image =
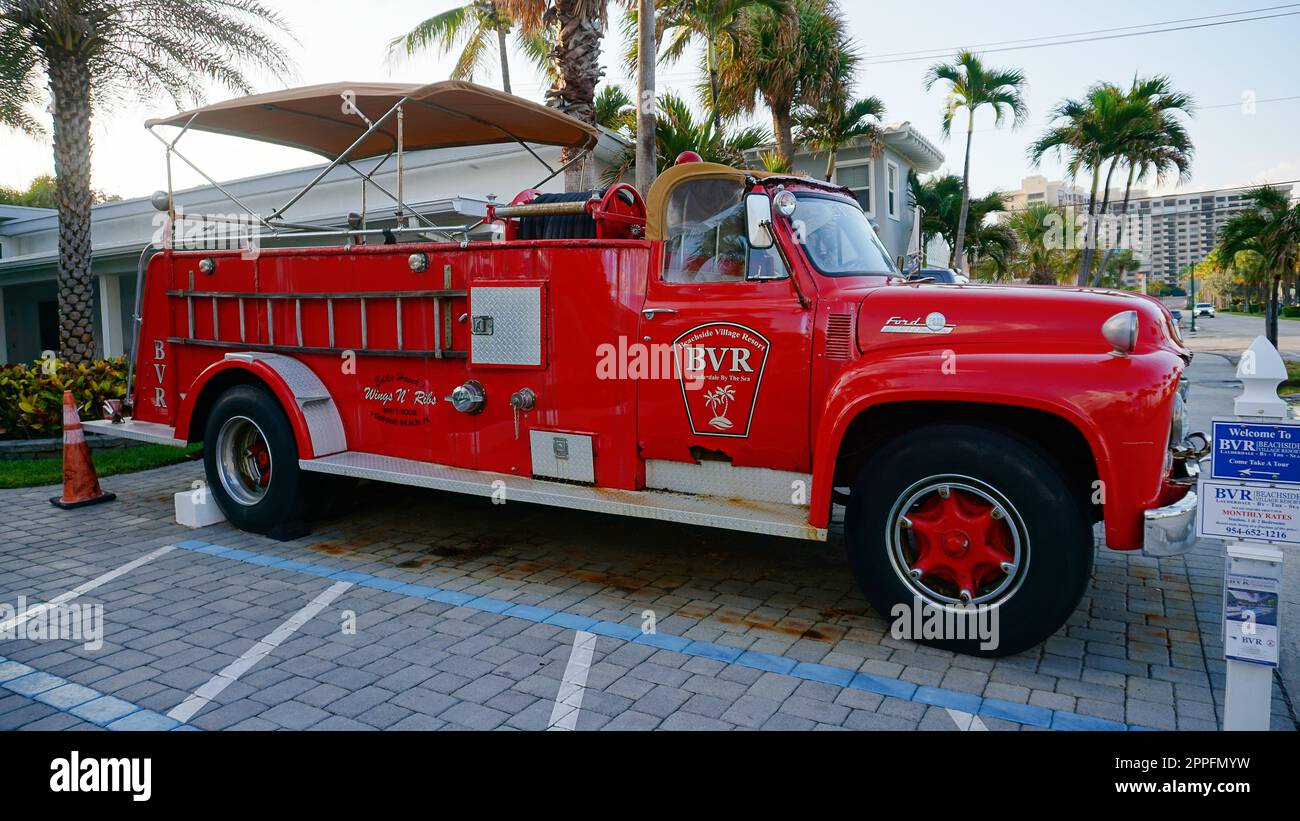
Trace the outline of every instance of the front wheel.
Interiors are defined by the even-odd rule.
[[[969,424],[940,424],[914,430],[882,446],[862,470],[850,493],[846,522],[847,557],[868,600],[888,622],[906,618],[900,634],[927,644],[974,655],[997,656],[1020,652],[1044,641],[1062,626],[1077,607],[1090,577],[1093,554],[1092,527],[1063,470],[1048,454],[1009,433]]]

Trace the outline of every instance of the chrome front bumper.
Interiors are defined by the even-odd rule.
[[[1152,557],[1167,557],[1186,554],[1196,542],[1195,525],[1197,506],[1197,493],[1192,489],[1180,501],[1167,506],[1145,511],[1143,554]]]

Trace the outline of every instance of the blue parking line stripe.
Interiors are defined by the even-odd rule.
[[[480,596],[464,603],[464,605],[472,608],[494,613],[502,613],[515,605],[507,601],[485,596]]]
[[[850,688],[892,697],[911,702],[919,686],[913,683],[872,674],[859,672],[855,675],[848,685]]]
[[[68,683],[36,695],[36,700],[58,709],[70,709],[92,700],[103,694],[86,686],[73,683]]]
[[[735,663],[758,670],[788,675],[800,663],[795,660],[773,654],[756,651],[745,651],[737,658]]]
[[[814,663],[800,662],[789,674],[796,677],[843,687],[847,686],[855,674],[852,670]]]
[[[58,677],[42,672],[36,671],[19,678],[5,682],[4,687],[17,694],[31,697],[63,685],[66,681]]]
[[[536,622],[542,622],[554,613],[554,611],[544,608],[527,605],[515,605],[502,612],[504,615]]]
[[[955,709],[970,713],[977,713],[982,701],[981,697],[973,694],[954,691],[932,686],[920,686],[911,700],[921,703],[947,708]]]
[[[682,652],[686,654],[698,656],[728,663],[734,662],[743,654],[744,649],[732,647],[701,641],[692,641]]]
[[[31,698],[58,711],[114,731],[189,729],[198,729],[177,722],[159,713],[58,676],[0,657],[0,688]]]
[[[640,632],[632,641],[636,643],[643,644],[674,652],[684,652],[692,640],[670,634],[650,633]]]
[[[1039,706],[1011,702],[999,699],[985,699],[977,712],[981,715],[1012,721],[1023,724],[1047,728],[1052,726],[1053,718],[1053,711]]]
[[[1051,728],[1059,730],[1090,731],[1119,731],[1131,729],[1123,723],[1091,716],[1065,712],[1057,710],[1053,712]]]
[[[631,642],[643,633],[639,628],[608,621],[598,621],[588,627],[587,630],[598,635],[603,635]]]
[[[558,611],[542,621],[546,624],[569,629],[586,631],[593,625],[597,623],[598,619],[560,611]]]
[[[247,562],[297,570],[322,578],[343,579],[364,586],[456,606],[462,606],[571,630],[583,630],[622,640],[750,668],[921,703],[1009,720],[1017,723],[1062,730],[1121,729],[1137,730],[1142,728],[1061,711],[993,699],[932,686],[919,686],[910,682],[833,666],[814,663],[661,633],[644,633],[637,627],[556,610],[515,603],[488,596],[478,596],[431,586],[405,583],[357,571],[284,559],[272,559],[264,555],[191,540],[177,543],[175,547]],[[0,686],[4,686],[6,667],[0,658]],[[176,729],[193,729],[185,725]]]
[[[0,661],[0,685],[8,681],[22,677],[34,672],[34,668],[28,666],[14,661]]]

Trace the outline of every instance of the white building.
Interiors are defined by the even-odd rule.
[[[56,275],[58,259],[58,219],[53,210],[0,206],[0,363],[34,361],[46,350],[59,350]],[[549,173],[524,148],[512,143],[406,153],[403,197],[408,207],[439,225],[470,225],[485,215],[488,194],[508,203],[518,192],[534,186],[543,191],[563,191],[562,176],[537,187],[536,183]],[[98,283],[94,329],[99,356],[122,356],[129,345],[138,261],[144,246],[158,237],[163,216],[145,197],[99,204],[92,208],[92,271]],[[348,213],[361,210],[361,179],[345,168],[335,170],[287,213],[288,221],[345,228]],[[280,206],[318,174],[323,164],[222,183],[224,187],[255,211],[265,215]],[[175,192],[176,206],[187,214],[235,214],[241,210],[212,185]],[[595,179],[621,160],[627,143],[605,131],[595,150]],[[395,225],[394,205],[371,187],[368,197],[368,227],[377,228]],[[391,160],[374,179],[390,191],[397,190],[395,165]],[[533,150],[552,167],[559,168],[560,148],[537,146]],[[369,172],[376,160],[353,162],[360,171]]]
[[[1234,188],[1164,196],[1144,197],[1129,203],[1129,215],[1136,215],[1142,232],[1139,246],[1135,250],[1140,266],[1137,272],[1125,276],[1130,284],[1144,275],[1151,281],[1161,280],[1176,285],[1189,267],[1203,261],[1217,245],[1223,225],[1231,215],[1250,206],[1244,195],[1249,188]],[[1290,195],[1293,188],[1290,184],[1277,186]],[[1120,205],[1114,204],[1110,210],[1117,212]]]

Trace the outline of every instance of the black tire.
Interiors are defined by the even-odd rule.
[[[208,486],[226,518],[239,529],[283,540],[297,538],[309,532],[306,523],[308,484],[298,466],[298,451],[289,419],[277,401],[265,391],[249,385],[239,385],[229,389],[217,399],[208,416],[204,438],[204,460]],[[261,443],[256,445],[257,450],[265,450],[269,457],[265,482],[250,480],[250,476],[222,458],[222,454],[247,454],[251,449],[238,447],[234,440],[250,441],[249,424],[253,427]]]
[[[863,468],[852,488],[846,515],[846,543],[849,561],[860,587],[874,608],[892,625],[895,606],[902,604],[910,615],[917,595],[929,606],[962,614],[961,590],[967,590],[973,602],[997,610],[997,647],[983,647],[980,638],[915,638],[925,644],[972,655],[999,656],[1017,653],[1038,645],[1062,627],[1075,610],[1090,580],[1094,549],[1091,522],[1060,465],[1041,449],[1009,432],[976,425],[951,423],[932,425],[909,432],[881,447]],[[972,569],[976,544],[991,544],[997,548],[980,559],[1014,549],[1018,558],[994,570],[986,563],[965,577],[980,580],[958,590],[948,561]],[[978,525],[950,527],[955,518],[939,519],[944,509],[957,509],[964,515],[974,512]],[[903,579],[922,566],[920,578]],[[922,545],[936,545],[925,559]],[[927,576],[925,571],[937,564],[941,569]]]

